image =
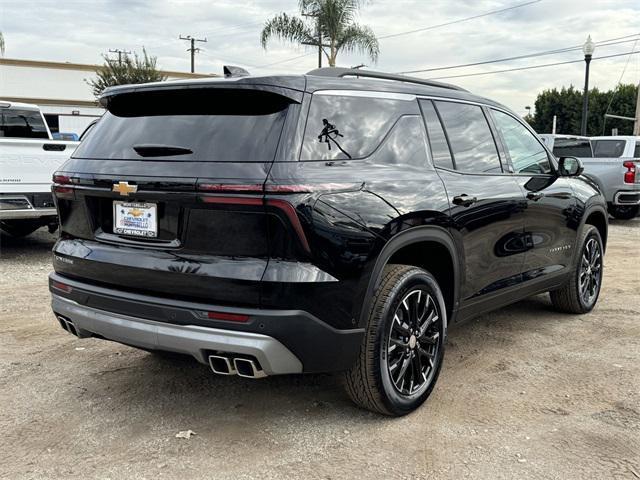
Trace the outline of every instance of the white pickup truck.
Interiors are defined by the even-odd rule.
[[[56,211],[51,192],[52,174],[62,163],[68,159],[80,142],[52,140],[51,133],[39,108],[35,105],[4,101],[0,100],[0,230],[7,235],[19,237],[26,235],[47,224],[52,232],[57,228]]]
[[[580,158],[584,166],[584,174],[598,184],[607,201],[609,213],[615,218],[627,220],[636,217],[640,211],[640,137],[626,136],[585,137],[566,135],[541,134],[540,136],[557,157],[572,156]]]

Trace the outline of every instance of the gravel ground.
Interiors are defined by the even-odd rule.
[[[629,222],[612,221],[603,290],[597,308],[587,316],[555,314],[546,295],[535,297],[451,329],[443,371],[433,395],[419,411],[400,419],[384,418],[355,408],[342,392],[338,378],[328,375],[273,377],[257,381],[215,376],[204,366],[188,359],[166,359],[110,342],[76,339],[61,329],[50,312],[46,280],[54,237],[43,230],[20,241],[0,239],[0,478],[36,478],[212,478],[231,479],[256,478],[520,478],[613,478],[640,479],[640,267],[639,263],[640,219]],[[176,433],[189,429],[197,433],[189,439],[175,438]]]

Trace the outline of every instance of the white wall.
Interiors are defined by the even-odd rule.
[[[11,65],[0,65],[0,97],[6,97],[37,98],[57,100],[94,101],[94,97],[89,86],[84,80],[92,78],[96,75],[89,71],[17,66]]]

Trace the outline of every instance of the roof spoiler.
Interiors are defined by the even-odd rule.
[[[228,65],[224,65],[223,68],[224,77],[226,78],[235,77],[239,77],[248,76],[250,75],[248,71],[240,67]]]

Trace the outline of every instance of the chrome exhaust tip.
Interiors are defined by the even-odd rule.
[[[228,357],[217,355],[210,355],[208,359],[210,367],[214,373],[221,375],[233,375],[238,374],[233,362]]]
[[[250,359],[244,358],[234,358],[233,363],[238,376],[249,378],[263,378],[267,376],[267,375],[259,366],[255,361]]]
[[[77,337],[80,338],[78,331],[72,321],[58,314],[57,318],[59,322],[63,329]]]

